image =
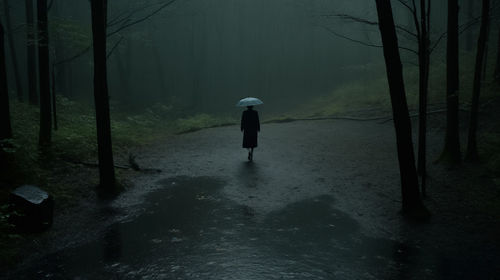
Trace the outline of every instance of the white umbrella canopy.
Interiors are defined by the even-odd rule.
[[[260,99],[252,97],[249,97],[242,99],[235,105],[239,107],[243,107],[259,105],[263,104],[263,103]]]

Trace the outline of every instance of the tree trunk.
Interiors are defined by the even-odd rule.
[[[40,98],[40,125],[39,142],[40,146],[47,146],[51,144],[51,107],[50,84],[49,47],[47,9],[47,0],[38,0],[38,29],[39,41],[38,45],[39,59],[39,76]]]
[[[498,34],[497,51],[497,57],[496,64],[494,72],[494,79],[499,85],[500,83],[500,27],[498,30]]]
[[[473,90],[471,106],[471,110],[469,127],[468,142],[466,154],[466,159],[470,161],[474,161],[478,159],[477,144],[476,140],[477,136],[478,117],[479,101],[481,86],[482,67],[484,59],[487,35],[489,23],[489,10],[490,4],[489,0],[483,0],[482,14],[481,21],[480,33],[478,41],[478,45],[476,58],[474,79],[473,86]]]
[[[459,46],[458,19],[459,9],[458,0],[448,0],[448,18],[447,61],[447,90],[446,94],[447,116],[447,123],[444,148],[440,159],[452,164],[459,164],[461,161],[461,157],[459,135]]]
[[[28,93],[29,103],[32,105],[38,105],[37,79],[36,60],[36,48],[35,50],[36,42],[36,37],[34,15],[34,5],[33,0],[26,0],[25,4],[26,6],[27,37],[27,61],[28,83]]]
[[[489,44],[490,38],[489,40],[490,34],[490,25],[489,23],[486,32],[485,46],[483,62],[482,67],[483,67],[482,71],[481,82],[485,82],[486,80],[487,65],[489,52]]]
[[[424,218],[428,217],[428,213],[421,201],[419,191],[418,178],[416,169],[412,138],[411,124],[408,109],[404,84],[401,60],[390,0],[376,0],[377,10],[379,21],[379,27],[382,39],[385,60],[393,113],[395,127],[397,140],[397,149],[400,169],[403,212],[417,217]]]
[[[94,94],[96,114],[97,136],[100,179],[100,187],[111,191],[115,186],[115,177],[112,148],[109,102],[107,79],[106,25],[107,19],[107,0],[91,0],[92,24],[93,40],[94,62]]]
[[[158,99],[167,104],[169,100],[169,94],[166,82],[167,77],[162,59],[162,56],[158,49],[157,42],[154,38],[153,30],[157,30],[158,29],[152,20],[149,25],[148,34],[153,43],[152,42],[151,50],[155,65],[158,79],[160,92],[158,92]]]
[[[53,72],[52,70],[54,76],[52,80],[54,84],[52,87],[53,89],[53,93],[57,92],[59,94],[65,97],[69,97],[70,90],[67,85],[68,85],[67,79],[68,79],[68,69],[69,62],[64,63],[53,64]],[[53,36],[54,40],[52,52],[54,61],[58,61],[64,59],[66,56],[64,49],[63,40],[61,40],[61,32],[55,31]],[[53,2],[53,5],[50,11],[53,16],[57,18],[60,17],[60,14],[58,2]],[[56,123],[53,127],[57,127]]]
[[[426,181],[426,137],[427,115],[428,84],[429,70],[429,38],[427,16],[427,10],[425,2],[427,0],[420,0],[420,26],[419,51],[418,50],[419,62],[419,126],[418,157],[418,171],[422,178],[422,184],[421,182],[422,191],[425,195]]]
[[[52,104],[53,120],[54,130],[57,131],[58,129],[57,107],[56,96],[56,90],[55,88],[56,84],[55,69],[55,65],[52,66],[51,77],[51,88]]]
[[[476,29],[471,27],[466,31],[465,42],[465,46],[467,51],[472,51],[473,47],[473,35],[475,30]],[[474,20],[474,16],[475,8],[474,2],[478,0],[467,0],[467,22],[470,22]]]
[[[13,38],[13,30],[11,25],[9,1],[8,0],[4,0],[4,5],[5,21],[9,46],[12,62],[17,92],[17,97],[20,102],[24,101],[23,100],[23,91],[20,73],[19,72],[16,50]]]
[[[6,64],[5,48],[4,31],[2,24],[0,20],[0,140],[12,138],[12,133],[10,117],[9,101],[7,81]]]
[[[126,104],[127,106],[130,104],[129,83],[130,79],[129,78],[129,69],[124,66],[123,60],[123,56],[124,56],[119,49],[118,47],[115,52],[116,67],[118,73],[119,83],[118,90],[119,88],[121,102]],[[128,40],[123,44],[129,44]],[[127,59],[129,59],[128,56]]]

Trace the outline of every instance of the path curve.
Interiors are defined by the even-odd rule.
[[[134,179],[134,187],[112,202],[89,205],[92,210],[83,217],[82,228],[67,231],[58,238],[59,245],[22,265],[15,273],[17,279],[39,277],[58,278],[107,279],[114,276],[123,279],[425,279],[456,279],[469,276],[491,276],[498,272],[499,248],[490,246],[484,236],[475,236],[462,227],[456,228],[443,218],[433,218],[430,224],[416,225],[405,221],[399,213],[401,207],[399,177],[394,132],[392,124],[338,120],[263,124],[253,162],[246,161],[246,151],[240,147],[242,135],[236,126],[208,129],[173,137],[149,149],[141,151],[136,160],[141,164],[162,169],[161,174],[145,174]],[[432,133],[429,137],[430,153],[436,154],[442,136]],[[463,243],[459,249],[447,237],[448,233]],[[435,211],[439,204],[426,201],[431,211]]]

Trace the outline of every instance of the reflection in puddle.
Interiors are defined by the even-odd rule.
[[[238,175],[238,177],[244,186],[248,188],[257,188],[258,186],[258,182],[262,179],[260,174],[259,173],[259,167],[258,163],[246,161],[248,162],[242,162],[239,168]]]
[[[408,279],[415,275],[410,269],[416,256],[423,252],[394,241],[368,237],[361,233],[358,223],[347,214],[336,209],[333,197],[325,195],[290,204],[282,209],[269,213],[261,219],[256,219],[253,209],[248,206],[237,204],[224,197],[222,190],[225,184],[222,180],[210,177],[174,177],[157,182],[165,187],[148,195],[141,215],[131,221],[113,224],[104,232],[101,238],[76,248],[69,248],[46,257],[15,278],[33,279],[48,276],[56,278],[108,279],[112,278],[127,279],[145,278],[164,279],[393,279]],[[250,178],[259,172],[255,166],[255,172],[246,173]]]

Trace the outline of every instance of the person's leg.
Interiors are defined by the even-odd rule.
[[[250,160],[254,159],[253,158],[253,152],[254,148],[251,148],[250,153]]]
[[[250,148],[246,149],[248,150],[248,160],[251,160],[251,149]]]

